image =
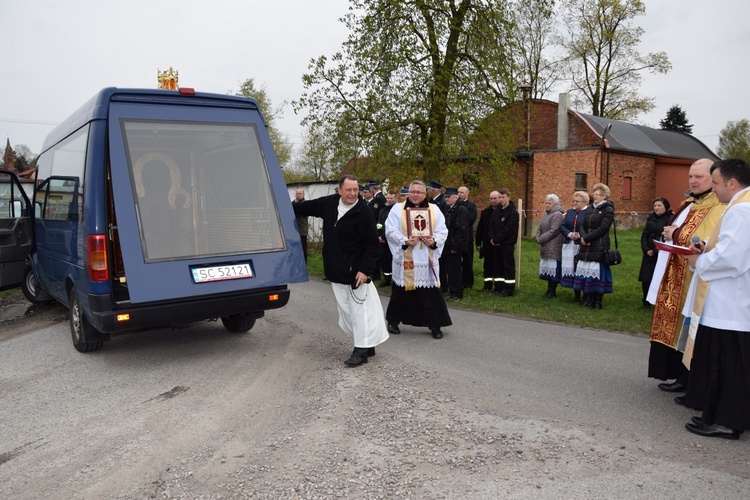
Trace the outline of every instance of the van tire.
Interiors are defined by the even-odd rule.
[[[82,310],[77,296],[77,292],[75,288],[70,288],[69,314],[71,334],[74,347],[80,352],[84,353],[93,352],[101,349],[103,345],[103,341],[93,342],[84,342],[84,338],[98,336],[99,332],[88,322]]]
[[[240,314],[220,318],[226,330],[232,333],[245,333],[252,329],[255,323],[256,319],[254,316],[247,314]]]
[[[21,284],[22,293],[30,303],[37,305],[43,305],[52,303],[53,301],[52,297],[41,289],[34,273],[31,263],[27,263],[24,270],[23,280]]]

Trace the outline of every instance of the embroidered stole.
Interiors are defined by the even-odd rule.
[[[695,297],[692,305],[688,331],[689,335],[683,356],[683,363],[689,370],[693,352],[697,330],[705,301],[710,284],[710,281],[705,281],[698,275],[696,281]],[[707,241],[704,253],[708,253],[715,247],[720,233],[724,215],[733,206],[739,203],[750,203],[750,190],[747,190],[728,205],[714,228],[712,233]]]
[[[403,264],[404,268],[403,279],[404,277],[404,287],[407,292],[415,289],[415,281],[413,255],[413,247],[409,246],[404,252]],[[402,205],[401,222],[401,228],[402,234],[407,235],[407,209],[406,211],[405,201]],[[434,203],[429,203],[431,231],[434,236],[435,225],[437,217],[434,211],[436,207]],[[433,251],[428,247],[428,254],[429,264],[432,269],[433,264],[432,257]],[[421,242],[418,244],[422,245],[425,244]]]
[[[661,343],[676,350],[684,318],[681,313],[691,279],[692,274],[685,259],[675,254],[669,254],[666,267],[660,286],[653,314],[649,340]],[[714,193],[710,193],[702,200],[697,201],[688,208],[690,212],[680,228],[677,239],[672,242],[683,247],[691,244],[690,240],[710,213],[712,209],[720,204]],[[706,224],[712,223],[709,217]]]

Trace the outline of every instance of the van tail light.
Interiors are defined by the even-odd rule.
[[[91,281],[108,281],[109,279],[106,239],[104,234],[88,235],[86,242],[87,254],[87,264],[89,277]]]

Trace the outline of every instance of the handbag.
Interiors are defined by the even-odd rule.
[[[613,224],[614,229],[615,249],[610,249],[605,252],[604,257],[604,263],[609,266],[613,266],[622,263],[622,257],[620,252],[618,248],[618,244],[616,230],[616,221],[614,221]]]

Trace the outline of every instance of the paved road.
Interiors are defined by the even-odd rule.
[[[285,309],[271,312],[247,335],[228,334],[219,323],[205,323],[179,331],[163,330],[115,338],[98,353],[82,355],[71,347],[67,323],[0,339],[0,498],[217,498],[400,497],[421,498],[679,498],[747,498],[750,491],[750,439],[745,435],[737,442],[699,438],[682,428],[694,412],[677,406],[645,376],[649,342],[643,337],[521,320],[451,308],[454,326],[445,329],[445,339],[433,340],[427,330],[402,326],[402,335],[392,336],[368,365],[352,370],[342,366],[352,347],[336,325],[336,312],[329,284],[318,281],[293,286],[292,300]]]

